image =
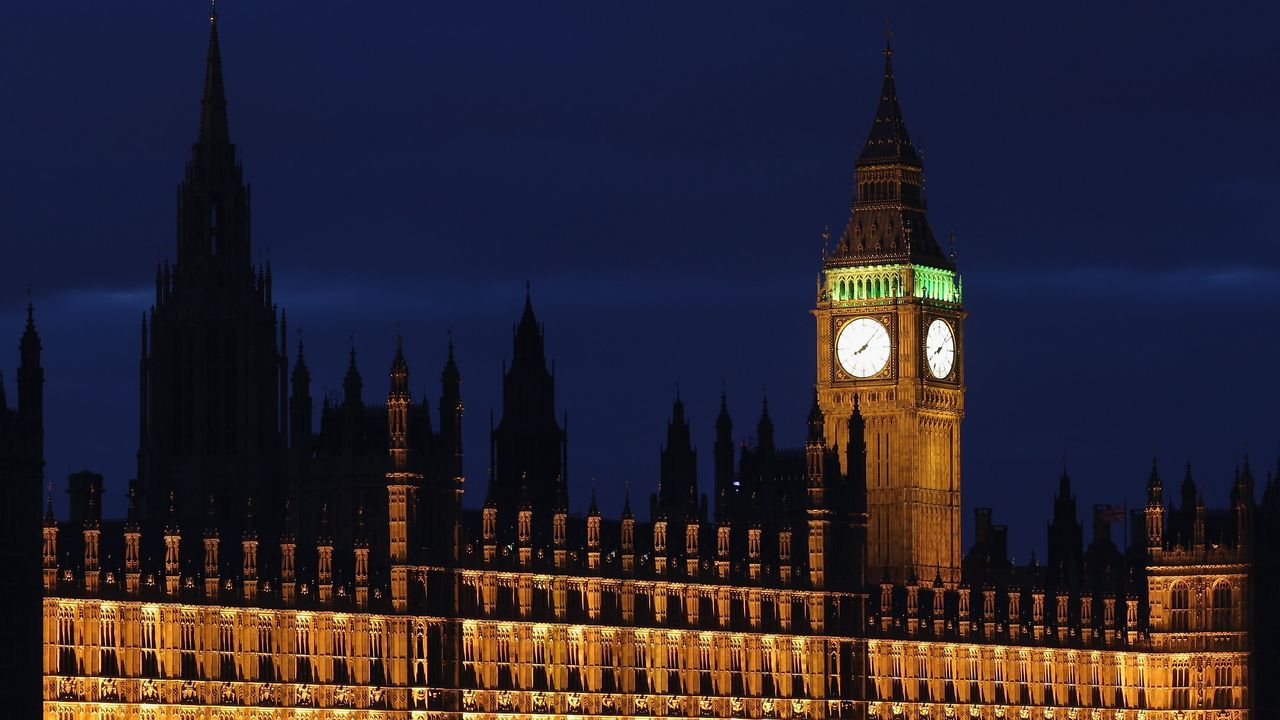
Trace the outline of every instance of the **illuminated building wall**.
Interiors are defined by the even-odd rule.
[[[568,420],[558,420],[541,330],[528,294],[505,377],[502,419],[490,428],[491,452],[483,509],[463,510],[462,379],[451,352],[442,374],[438,426],[409,393],[409,364],[398,342],[390,365],[385,406],[367,404],[353,347],[341,397],[324,399],[313,431],[310,379],[301,345],[290,373],[267,270],[249,264],[248,199],[228,129],[214,16],[201,129],[180,195],[179,261],[157,272],[157,308],[143,325],[139,473],[123,522],[101,517],[102,477],[84,472],[72,477],[70,518],[13,511],[20,537],[41,538],[42,606],[43,715],[55,720],[338,719],[551,717],[1213,719],[1249,718],[1257,686],[1255,638],[1275,636],[1260,588],[1275,588],[1274,560],[1254,561],[1280,521],[1280,480],[1270,479],[1259,506],[1247,461],[1224,508],[1207,508],[1188,472],[1178,504],[1167,503],[1154,466],[1132,538],[1112,539],[1110,525],[1126,511],[1098,505],[1087,548],[1066,473],[1059,482],[1047,565],[1015,566],[990,510],[978,510],[974,547],[960,548],[959,427],[964,410],[962,293],[955,264],[927,227],[921,161],[906,135],[888,60],[876,121],[861,158],[850,225],[828,254],[816,301],[818,375],[803,448],[778,448],[766,400],[749,444],[738,445],[725,401],[715,422],[713,497],[699,494],[696,454],[681,399],[674,400],[648,521],[638,521],[628,499],[616,519],[603,517],[593,496],[585,518],[568,513]],[[29,311],[18,413],[0,403],[4,479],[38,488],[42,474],[39,343]],[[216,409],[192,413],[191,373],[227,369]],[[204,338],[245,330],[253,341],[189,353]]]

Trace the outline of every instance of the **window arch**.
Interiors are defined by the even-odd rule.
[[[1190,609],[1190,593],[1185,583],[1177,582],[1170,588],[1169,618],[1170,622],[1169,626],[1171,631],[1185,631],[1189,629]]]
[[[1211,615],[1212,629],[1219,630],[1226,630],[1231,629],[1232,621],[1232,588],[1227,582],[1221,581],[1214,585],[1211,594]]]

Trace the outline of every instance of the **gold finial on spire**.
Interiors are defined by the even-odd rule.
[[[216,22],[218,18],[218,15],[216,11],[216,4],[217,0],[210,0],[211,8],[209,18],[211,24]]]
[[[891,56],[893,53],[891,42],[895,35],[892,26],[893,21],[891,17],[886,17],[884,35],[886,42],[884,53],[887,56]]]

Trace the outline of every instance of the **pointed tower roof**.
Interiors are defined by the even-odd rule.
[[[808,416],[808,440],[811,442],[825,442],[824,437],[824,416],[819,403],[818,388],[814,386],[812,396],[812,401]]]
[[[303,342],[299,340],[297,346],[297,357],[293,371],[295,379],[300,375],[309,380],[310,376],[309,369],[305,356],[305,347]]]
[[[911,142],[899,104],[894,78],[892,59],[893,51],[890,39],[886,39],[884,69],[879,102],[870,132],[857,162],[858,165],[873,165],[891,163],[900,163],[922,167],[921,159]]]
[[[542,329],[537,320],[532,306],[531,291],[530,283],[526,283],[526,293],[524,306],[521,317],[515,332],[512,371],[526,363],[533,363],[545,368],[545,360]]]
[[[954,263],[942,249],[933,234],[928,220],[924,184],[923,161],[910,139],[899,103],[894,75],[892,46],[886,41],[882,85],[875,115],[865,143],[856,162],[855,182],[856,188],[849,224],[824,263],[829,267],[910,262],[946,269],[954,269]]]
[[[732,424],[732,420],[727,405],[727,394],[722,391],[721,398],[721,402],[716,422],[716,429],[725,433],[731,432]]]
[[[348,404],[359,402],[362,388],[362,379],[358,370],[356,356],[356,350],[353,338],[349,353],[349,364],[344,379],[344,387],[345,399]]]
[[[396,346],[392,362],[390,368],[391,388],[392,392],[403,393],[408,394],[408,368],[403,349],[403,344],[401,335],[397,332],[396,341]]]
[[[1158,469],[1158,464],[1157,459],[1153,456],[1151,472],[1147,481],[1148,502],[1158,504],[1162,502],[1162,493],[1163,489],[1161,480]]]
[[[24,358],[31,355],[38,354],[41,350],[41,344],[34,320],[34,309],[31,298],[30,290],[28,290],[28,301],[26,309],[26,322],[24,330],[20,340],[20,351]]]
[[[210,32],[203,97],[199,144],[206,145],[225,145],[230,143],[222,68],[217,26],[218,20],[216,9],[211,7],[210,20]]]
[[[456,388],[461,382],[460,372],[456,362],[454,344],[452,336],[452,331],[450,328],[447,346],[447,358],[441,376],[442,384],[447,387]]]
[[[757,428],[758,441],[763,444],[767,440],[771,446],[772,443],[774,428],[770,415],[767,395],[762,398],[762,409]]]

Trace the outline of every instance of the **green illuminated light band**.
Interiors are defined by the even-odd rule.
[[[825,271],[825,294],[832,303],[840,303],[908,297],[958,304],[962,302],[962,281],[954,271],[912,264],[889,264],[882,265],[832,269]]]

